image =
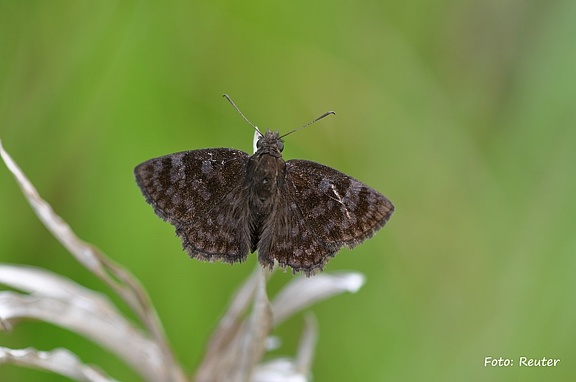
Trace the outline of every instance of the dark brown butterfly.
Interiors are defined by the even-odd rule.
[[[135,168],[136,181],[148,203],[152,205],[156,214],[176,227],[176,232],[190,256],[204,261],[243,262],[249,253],[258,250],[258,258],[262,266],[273,267],[275,259],[282,267],[289,266],[295,272],[302,271],[309,276],[322,269],[327,262],[343,246],[352,248],[371,236],[387,222],[394,210],[393,204],[383,195],[353,178],[327,166],[304,160],[290,160],[286,162],[282,159],[283,142],[279,133],[269,130],[257,140],[257,152],[252,156],[242,151],[226,148],[203,149],[176,153],[146,161]],[[334,113],[329,111],[314,121]],[[242,114],[230,99],[226,96],[238,111]]]

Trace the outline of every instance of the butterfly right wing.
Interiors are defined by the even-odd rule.
[[[344,246],[352,248],[371,236],[387,222],[394,210],[393,204],[381,194],[353,178],[334,169],[317,163],[303,160],[291,160],[286,163],[285,181],[283,191],[279,193],[275,211],[262,235],[259,252],[259,259],[262,264],[271,267],[275,259],[282,267],[289,266],[296,272],[303,271],[309,276],[323,269],[324,265]]]
[[[383,195],[359,181],[343,173],[322,164],[304,160],[291,160],[286,163],[286,190],[301,211],[312,231],[328,245],[336,250],[344,246],[352,248],[371,236],[378,230],[384,226],[394,212],[394,205]]]
[[[176,232],[190,256],[201,260],[210,261],[218,260],[231,263],[245,260],[250,246],[250,235],[248,231],[247,188],[244,181],[246,166],[249,157],[247,153],[235,149],[218,148],[187,151],[152,159],[141,164],[134,169],[136,181],[148,203],[152,205],[156,214],[176,227]]]

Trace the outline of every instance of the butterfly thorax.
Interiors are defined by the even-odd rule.
[[[250,186],[250,198],[253,202],[255,207],[273,198],[280,184],[283,180],[285,165],[281,152],[283,144],[279,137],[278,132],[272,132],[269,130],[265,135],[260,138],[257,144],[258,149],[254,155],[250,157],[248,161],[245,182]]]
[[[251,225],[252,246],[255,246],[262,232],[265,222],[272,212],[273,208],[276,204],[276,199],[284,181],[285,171],[285,163],[281,154],[282,142],[279,138],[278,132],[268,132],[258,141],[256,153],[248,159],[245,181],[248,188],[248,199],[249,211],[251,211]]]

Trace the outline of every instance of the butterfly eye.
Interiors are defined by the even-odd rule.
[[[282,152],[284,148],[284,145],[282,141],[278,141],[277,144],[277,146],[280,152]]]
[[[256,147],[257,149],[261,148],[262,142],[261,144],[262,138],[259,138],[256,143]]]

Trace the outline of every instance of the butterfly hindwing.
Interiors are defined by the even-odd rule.
[[[307,220],[295,201],[296,195],[292,192],[280,192],[277,197],[276,208],[269,218],[261,237],[258,256],[261,264],[272,268],[275,259],[283,267],[290,266],[294,272],[303,271],[309,276],[322,269],[330,257],[334,256],[336,251],[321,240],[311,230]],[[286,191],[295,191],[292,187]]]

